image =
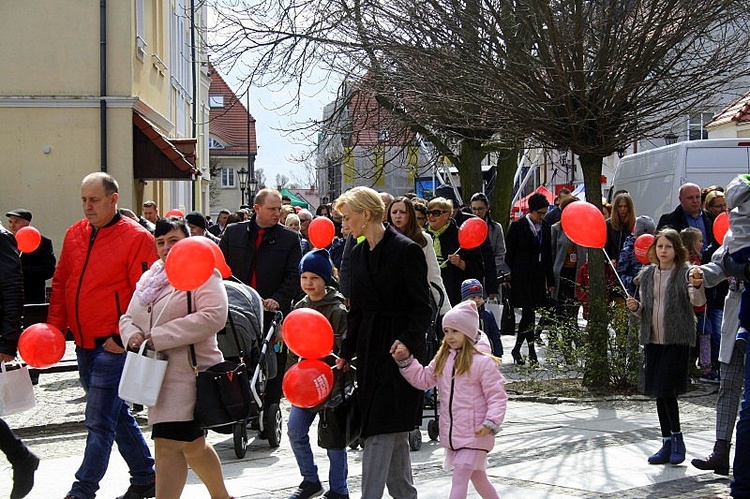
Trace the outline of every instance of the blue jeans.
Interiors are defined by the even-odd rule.
[[[118,387],[125,359],[125,354],[114,354],[106,351],[101,347],[93,349],[83,349],[77,346],[76,350],[80,380],[87,395],[85,414],[85,425],[88,432],[83,461],[75,476],[77,481],[72,486],[70,494],[80,499],[90,499],[94,498],[100,482],[107,469],[113,442],[116,442],[120,453],[129,467],[132,484],[143,485],[152,483],[154,479],[154,461],[140,429],[126,404],[118,395]]]
[[[731,485],[731,496],[745,498],[750,497],[750,349],[747,349],[746,341],[737,341],[734,348],[745,348],[745,356],[744,389],[739,421],[737,422],[735,456],[733,466],[733,479]]]
[[[288,434],[293,452],[304,481],[315,483],[319,481],[318,472],[314,459],[309,440],[309,429],[318,414],[292,405],[287,424],[288,428]],[[329,487],[332,492],[344,495],[348,495],[347,479],[348,473],[347,453],[346,449],[328,449],[327,454],[330,462],[329,477]]]
[[[719,363],[718,358],[720,350],[721,334],[721,325],[723,317],[723,309],[707,309],[706,312],[707,328],[706,332],[710,332],[711,336],[711,358],[714,369],[718,369]]]

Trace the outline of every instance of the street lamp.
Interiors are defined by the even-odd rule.
[[[237,171],[239,186],[241,193],[241,205],[245,205],[245,195],[248,185],[248,177],[249,173],[244,167]]]
[[[257,192],[258,187],[258,183],[257,179],[252,175],[249,181],[249,203],[254,203],[254,198]]]

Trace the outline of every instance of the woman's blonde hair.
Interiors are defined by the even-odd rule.
[[[474,354],[484,355],[492,358],[500,365],[500,359],[481,351],[476,348],[474,341],[467,336],[462,334],[463,342],[461,349],[456,356],[454,367],[456,376],[469,372],[473,361]],[[447,342],[443,339],[442,343],[434,359],[435,363],[434,372],[436,376],[441,376],[451,349]]]
[[[704,209],[709,209],[713,203],[717,198],[722,198],[726,199],[725,193],[718,190],[714,190],[709,192],[706,196],[704,204]]]
[[[436,208],[444,211],[448,211],[452,213],[453,209],[453,205],[452,201],[447,199],[443,197],[436,197],[431,200],[427,203],[427,207],[428,211],[432,210]]]
[[[300,223],[300,220],[298,216],[298,215],[291,213],[289,214],[288,214],[284,223],[285,226],[290,227],[294,223],[296,223],[299,227]]]
[[[349,209],[357,213],[361,213],[366,210],[370,212],[373,220],[378,221],[382,220],[385,212],[385,207],[383,201],[377,191],[367,187],[358,186],[351,189],[342,194],[334,203],[334,209],[340,212],[343,205],[347,205]]]
[[[688,227],[679,232],[683,244],[688,252],[689,256],[696,256],[701,257],[695,249],[696,243],[703,238],[702,233],[698,228],[692,227]]]

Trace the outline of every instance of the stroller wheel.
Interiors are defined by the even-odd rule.
[[[439,437],[439,426],[437,421],[433,419],[428,421],[427,429],[429,438],[433,441],[437,441]]]
[[[409,433],[409,443],[411,451],[416,451],[420,450],[422,443],[422,437],[421,432],[418,427]]]
[[[267,411],[264,412],[264,430],[268,439],[269,446],[273,448],[279,447],[281,441],[282,425],[282,415],[278,404],[274,403],[269,406]]]
[[[233,439],[234,451],[237,458],[240,459],[244,458],[246,454],[248,441],[247,426],[246,422],[242,422],[233,424]]]

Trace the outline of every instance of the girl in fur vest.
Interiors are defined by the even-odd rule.
[[[479,317],[475,303],[469,300],[459,303],[444,316],[442,324],[445,335],[441,346],[435,357],[426,368],[412,357],[405,345],[396,340],[390,352],[399,365],[401,373],[410,384],[423,391],[438,386],[441,401],[439,419],[440,442],[446,450],[445,469],[454,469],[450,499],[466,499],[469,480],[483,499],[500,498],[486,475],[487,454],[494,446],[495,435],[504,419],[507,397],[504,387],[505,381],[499,370],[499,359],[479,350],[475,346],[479,338]]]
[[[645,394],[656,398],[657,411],[662,435],[662,448],[647,459],[650,464],[678,464],[684,461],[686,452],[680,425],[677,395],[685,392],[687,387],[690,348],[695,345],[696,320],[692,307],[705,304],[705,295],[702,286],[702,274],[699,269],[687,265],[688,254],[677,232],[672,229],[665,229],[657,233],[647,253],[650,264],[643,268],[637,278],[640,302],[629,295],[626,302],[629,309],[640,318],[639,336],[640,342],[645,348]]]

